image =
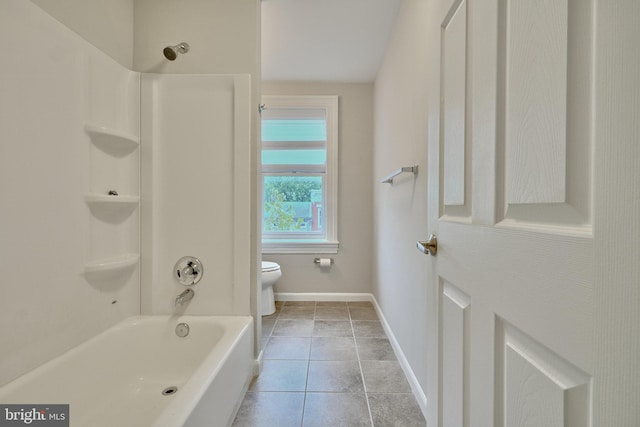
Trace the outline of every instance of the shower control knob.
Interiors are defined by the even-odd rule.
[[[190,277],[197,276],[199,272],[197,266],[195,265],[189,265],[183,269],[182,272],[181,277]]]
[[[194,285],[200,281],[203,275],[203,267],[201,261],[195,257],[187,256],[177,261],[174,267],[174,274],[179,283],[186,286]]]

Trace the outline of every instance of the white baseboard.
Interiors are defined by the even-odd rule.
[[[373,294],[363,293],[300,293],[276,292],[274,294],[276,301],[350,301],[354,302],[361,301],[368,301],[373,302],[374,298]]]
[[[299,293],[277,292],[274,293],[276,301],[350,301],[354,302],[361,301],[368,301],[373,304],[382,325],[386,333],[391,345],[406,376],[415,397],[426,420],[427,417],[427,400],[426,395],[419,383],[404,354],[374,295],[367,293]]]

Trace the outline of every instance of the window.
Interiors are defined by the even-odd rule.
[[[262,124],[262,245],[264,253],[337,253],[337,143],[338,127],[337,118],[338,96],[264,96],[263,101],[265,107],[261,114]]]

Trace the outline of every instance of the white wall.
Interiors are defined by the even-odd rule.
[[[253,76],[252,86],[256,95],[259,87],[260,57],[260,0],[184,0],[30,0],[89,42],[127,68],[142,72],[157,73],[205,73],[226,74],[249,73]],[[192,51],[172,62],[165,59],[162,53],[163,47],[188,41]]]
[[[375,83],[375,132],[374,175],[378,179],[402,166],[419,164],[419,173],[415,178],[406,174],[397,178],[393,185],[376,184],[374,188],[374,266],[373,291],[421,387],[426,391],[427,359],[426,339],[428,324],[428,262],[424,255],[415,250],[415,242],[427,237],[427,145],[428,125],[427,80],[429,47],[427,30],[429,2],[418,0],[405,0],[400,10],[393,35]]]
[[[142,72],[165,73],[206,73],[227,74],[259,72],[259,32],[260,6],[258,0],[189,0],[185,1],[171,0],[135,0],[135,49],[134,70]],[[191,49],[187,54],[181,55],[174,61],[167,61],[161,52],[167,45],[175,45],[181,42],[187,42]]]
[[[133,37],[134,23],[133,6],[134,0],[30,0],[99,49],[128,69],[132,69],[133,63]]]
[[[84,195],[111,187],[136,194],[138,151],[121,158],[103,156],[85,133],[85,124],[104,126],[135,135],[138,131],[137,100],[139,89],[137,77],[34,5],[22,0],[5,0],[0,3],[0,38],[13,50],[0,64],[0,192],[0,271],[2,295],[0,299],[0,323],[5,326],[0,333],[0,384],[5,383],[109,327],[123,318],[139,312],[139,274],[137,266],[115,275],[109,280],[84,274],[85,263],[124,252],[137,252],[138,218],[136,211],[129,216],[113,216],[104,211],[92,212],[85,202]]]
[[[262,259],[280,263],[283,275],[273,289],[277,292],[313,293],[318,292],[371,293],[372,231],[372,187],[374,180],[372,172],[373,156],[373,85],[352,83],[302,83],[262,82],[262,95],[339,95],[339,127],[338,238],[340,245],[337,254],[311,255],[287,255],[265,254]],[[333,257],[336,262],[328,272],[322,270],[312,262],[316,256]]]

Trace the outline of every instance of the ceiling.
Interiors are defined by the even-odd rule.
[[[262,0],[262,80],[267,81],[300,81],[373,82],[382,60],[402,0]]]

